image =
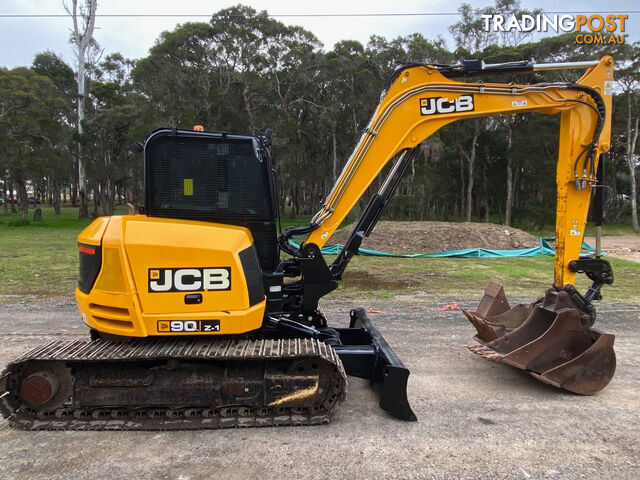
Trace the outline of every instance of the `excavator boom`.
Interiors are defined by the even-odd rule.
[[[592,300],[599,298],[601,286],[614,282],[609,263],[599,258],[591,259],[579,258],[592,191],[599,181],[597,173],[601,155],[609,150],[613,77],[613,58],[604,56],[601,61],[537,65],[525,62],[514,62],[487,66],[480,62],[469,62],[460,66],[409,65],[397,69],[371,119],[322,208],[312,219],[306,244],[323,246],[382,169],[393,158],[395,162],[380,191],[372,199],[342,252],[332,266],[332,272],[339,278],[351,257],[356,254],[363,237],[369,235],[389,200],[417,146],[441,127],[458,120],[488,116],[530,113],[559,114],[561,118],[556,176],[556,243],[553,288],[537,303],[509,308],[500,285],[490,285],[477,312],[463,312],[478,331],[476,338],[483,345],[469,348],[487,359],[518,367],[547,383],[581,394],[594,393],[608,384],[615,370],[615,357],[612,336],[590,328],[596,319]],[[452,79],[460,76],[564,69],[583,68],[588,70],[578,82],[558,82],[527,85],[459,82]],[[574,287],[576,273],[586,273],[594,283],[584,297]]]
[[[557,114],[561,116],[556,180],[557,186],[556,225],[556,255],[554,286],[560,288],[566,283],[573,283],[576,275],[569,267],[569,262],[579,257],[592,187],[597,182],[596,173],[599,156],[610,149],[610,118],[613,75],[613,58],[605,57],[598,62],[585,62],[543,65],[517,63],[510,68],[502,67],[469,69],[467,74],[534,71],[567,68],[589,68],[577,83],[545,83],[529,85],[482,83],[473,84],[455,81],[445,75],[461,76],[466,71],[423,65],[398,69],[365,130],[321,209],[312,219],[313,230],[306,241],[322,247],[351,210],[386,164],[402,152],[412,150],[443,126],[459,120],[498,115],[530,113]]]

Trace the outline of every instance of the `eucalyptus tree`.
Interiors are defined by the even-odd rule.
[[[633,231],[637,233],[639,231],[638,220],[638,200],[637,175],[636,171],[639,163],[639,157],[636,151],[638,139],[640,116],[640,42],[636,42],[629,50],[630,55],[626,59],[625,66],[617,73],[617,82],[622,92],[621,92],[626,98],[626,108],[625,123],[626,129],[624,142],[625,146],[625,157],[629,173],[630,186],[629,191],[631,210],[632,225]]]
[[[64,99],[49,78],[39,75],[26,67],[18,67],[11,70],[0,69],[0,96],[3,100],[0,106],[0,143],[4,152],[8,179],[16,187],[22,210],[22,218],[26,221],[28,213],[27,182],[30,181],[34,187],[38,187],[45,175],[47,161],[60,155],[58,144],[63,126],[63,119],[67,106]]]
[[[71,39],[77,63],[77,130],[80,137],[83,133],[83,123],[85,116],[86,93],[85,88],[85,65],[90,48],[96,44],[92,34],[95,27],[97,0],[85,0],[79,7],[78,0],[70,0],[70,4],[64,4],[65,9],[73,22],[73,27]],[[86,183],[86,167],[80,142],[78,144],[78,180],[80,203],[79,218],[88,218]]]
[[[73,112],[77,97],[77,85],[72,68],[68,65],[57,55],[49,50],[35,55],[31,68],[34,72],[47,77],[52,81],[54,86],[65,102],[65,109],[61,111],[59,136],[55,141],[56,155],[46,157],[46,179],[49,204],[53,206],[56,214],[60,214],[60,200],[62,187],[73,183],[76,175],[74,174],[75,164],[72,149],[71,131],[75,124]]]

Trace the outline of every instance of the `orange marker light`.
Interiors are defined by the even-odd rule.
[[[204,127],[201,125],[194,125],[193,130],[194,131],[198,132],[202,132],[204,131]]]

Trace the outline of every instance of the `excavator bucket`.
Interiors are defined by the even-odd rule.
[[[478,333],[474,338],[481,343],[485,343],[493,340],[521,326],[531,313],[533,309],[534,304],[519,304],[511,308],[506,298],[502,285],[492,282],[490,282],[478,307],[476,312],[470,312],[463,309],[462,311],[467,318],[474,326]]]
[[[476,313],[463,311],[479,333],[474,337],[481,345],[467,347],[473,352],[488,360],[513,366],[525,371],[545,383],[582,395],[591,395],[604,388],[614,375],[616,362],[613,346],[615,337],[592,328],[594,312],[586,313],[579,308],[574,299],[575,288],[567,284],[562,290],[549,289],[544,297],[528,306],[522,304],[509,310],[501,285],[490,284]],[[482,317],[487,313],[500,312],[491,316]],[[528,316],[521,318],[529,310]]]

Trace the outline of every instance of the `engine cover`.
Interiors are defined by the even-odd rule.
[[[136,336],[191,334],[233,334],[244,333],[261,327],[266,303],[261,271],[251,232],[245,227],[198,221],[148,217],[143,215],[100,217],[84,230],[78,237],[81,262],[81,282],[75,294],[81,315],[89,326],[101,332],[117,335]]]

